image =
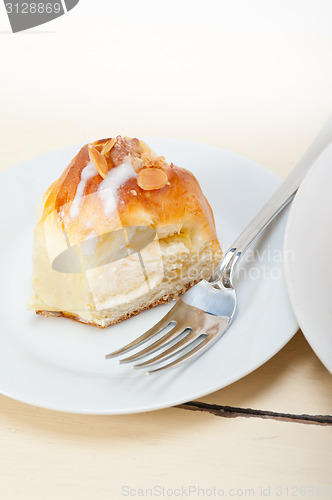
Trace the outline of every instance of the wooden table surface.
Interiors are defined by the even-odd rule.
[[[0,170],[26,159],[59,147],[119,134],[134,136],[165,136],[197,140],[232,150],[261,163],[282,177],[287,175],[310,143],[332,108],[331,30],[327,31],[325,23],[331,11],[327,2],[319,0],[319,15],[312,26],[311,2],[293,2],[301,12],[300,17],[291,9],[286,16],[276,10],[273,15],[264,10],[265,2],[260,7],[270,24],[260,24],[245,2],[240,0],[246,15],[239,21],[231,2],[223,2],[221,15],[233,16],[231,28],[209,29],[208,22],[215,22],[211,16],[194,36],[179,3],[178,17],[171,31],[160,21],[140,31],[130,15],[126,29],[131,38],[124,38],[118,21],[109,29],[104,18],[88,11],[88,2],[80,2],[81,7],[46,27],[16,36],[9,34],[5,20],[0,17],[0,42],[3,46],[1,79]],[[120,499],[124,497],[200,498],[225,496],[239,498],[332,498],[332,377],[317,358],[300,330],[289,343],[267,363],[243,379],[213,394],[177,407],[144,414],[120,416],[95,416],[68,414],[37,408],[0,396],[0,500],[61,500]],[[205,11],[197,11],[192,22],[198,24]],[[123,7],[117,3],[113,14]]]

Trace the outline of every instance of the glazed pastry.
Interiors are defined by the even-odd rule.
[[[174,298],[205,277],[209,276],[221,259],[222,255],[216,233],[212,211],[193,173],[166,162],[165,157],[157,156],[142,140],[119,137],[102,140],[84,146],[58,179],[47,191],[42,200],[34,235],[32,293],[29,305],[39,314],[63,316],[82,322],[102,327],[117,323],[144,310]]]

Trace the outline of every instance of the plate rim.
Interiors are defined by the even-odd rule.
[[[285,278],[288,295],[294,314],[299,324],[301,331],[312,349],[316,355],[328,371],[332,374],[332,361],[329,366],[328,358],[322,355],[322,349],[317,343],[317,339],[311,329],[307,322],[307,316],[296,297],[299,295],[299,291],[296,287],[294,277],[294,262],[290,259],[284,259]],[[303,202],[303,197],[312,178],[316,176],[319,171],[324,167],[322,160],[327,150],[332,149],[332,141],[318,157],[302,182],[295,196],[291,206],[285,229],[284,242],[284,252],[293,251],[293,246],[292,242],[296,229],[296,221],[298,212]]]

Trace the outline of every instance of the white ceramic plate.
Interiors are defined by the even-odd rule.
[[[24,163],[4,172],[1,177],[0,218],[2,241],[0,249],[0,308],[0,392],[13,398],[39,406],[63,411],[93,414],[115,414],[139,412],[167,407],[203,396],[236,381],[264,363],[282,348],[298,329],[289,303],[283,273],[281,254],[287,214],[283,214],[255,243],[257,262],[243,262],[240,272],[244,275],[238,283],[238,309],[235,321],[221,340],[201,358],[182,367],[147,377],[144,373],[117,364],[116,360],[104,360],[105,354],[118,348],[143,332],[157,322],[170,309],[170,305],[159,306],[103,331],[61,318],[43,318],[26,309],[25,303],[29,293],[32,238],[36,208],[44,191],[59,175],[78,150],[77,146],[53,152]],[[280,180],[260,166],[235,154],[198,143],[165,139],[147,140],[156,152],[165,155],[168,160],[191,170],[197,177],[214,211],[219,237],[224,251],[280,184]]]
[[[309,343],[326,368],[332,373],[332,269],[331,260],[332,238],[332,143],[318,159],[304,180],[296,196],[291,208],[285,235],[285,270],[287,278],[287,285],[292,306],[300,326]]]

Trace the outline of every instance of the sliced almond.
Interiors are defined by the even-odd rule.
[[[89,148],[90,157],[91,159],[95,164],[99,174],[104,179],[106,178],[108,171],[108,167],[107,162],[105,158],[95,147],[90,145]]]
[[[132,165],[136,173],[138,173],[143,167],[144,169],[144,164],[142,160],[140,158],[130,155]]]
[[[141,158],[143,162],[145,167],[149,168],[157,166],[160,166],[156,164],[158,158],[156,155],[147,153],[143,153],[141,156]]]
[[[112,138],[104,145],[102,151],[101,150],[102,155],[105,155],[109,153],[115,144],[116,142],[116,138]]]
[[[168,164],[163,156],[158,156],[153,153],[149,153],[145,152],[141,156],[142,161],[144,162],[144,166],[149,168],[152,167],[157,167],[162,168]]]
[[[99,146],[103,146],[103,144],[104,144],[110,140],[111,140],[110,138],[107,138],[103,139],[99,139],[93,142],[92,144],[94,147]]]
[[[162,167],[167,166],[167,163],[164,156],[159,156],[155,159],[154,166],[158,167]]]
[[[159,169],[151,167],[152,168],[147,168],[140,171],[138,175],[137,181],[139,186],[144,190],[157,190],[163,188],[167,184],[168,180],[167,176],[165,172]]]
[[[144,154],[145,153],[151,154],[152,152],[151,148],[147,145],[144,141],[140,140],[140,145],[142,149],[142,153]]]

